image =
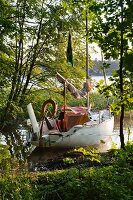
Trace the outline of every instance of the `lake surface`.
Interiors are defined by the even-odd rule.
[[[99,82],[100,80],[104,80],[104,77],[102,76],[92,76],[92,80],[95,82]],[[109,78],[111,76],[106,76],[107,83],[111,82],[109,80]]]
[[[97,90],[97,88],[95,87],[97,83],[101,80],[105,81],[104,80],[104,77],[102,76],[92,76],[91,79],[92,77],[93,87],[93,91],[96,92]],[[108,85],[110,83],[109,78],[111,76],[106,76],[106,81]]]
[[[129,112],[128,114],[125,114],[124,123],[124,136],[125,144],[129,141],[133,141],[133,112]],[[120,133],[119,129],[120,125],[120,121],[119,117],[115,117],[114,131],[113,134],[112,139],[114,144],[119,148],[120,146],[120,138],[119,134],[120,136],[119,132]]]

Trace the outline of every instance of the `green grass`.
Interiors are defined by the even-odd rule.
[[[56,170],[48,172],[37,172],[31,173],[29,172],[13,174],[15,173],[9,173],[6,175],[1,174],[0,181],[0,188],[1,200],[6,200],[10,199],[17,200],[42,200],[40,199],[49,200],[84,200],[133,200],[133,144],[126,145],[126,150],[113,150],[106,154],[101,155],[100,159],[101,165],[96,166],[92,167],[87,167],[77,165],[73,168],[68,169],[64,170]],[[84,152],[85,154],[89,154]]]

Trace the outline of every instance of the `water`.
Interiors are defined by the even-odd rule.
[[[92,80],[97,83],[98,82],[101,80],[104,80],[104,77],[102,76],[92,76]],[[106,76],[107,84],[110,82],[109,79],[110,76]]]
[[[0,132],[0,144],[5,145],[6,145],[6,139],[4,135]]]
[[[92,79],[93,84],[93,88],[92,92],[97,92],[97,87],[96,89],[97,82],[98,84],[100,80],[103,80],[104,82],[104,77],[102,76],[93,76],[91,77]],[[106,76],[106,83],[109,84],[110,84],[110,79],[109,81],[110,76]]]
[[[24,128],[24,127],[20,125],[20,126],[16,128],[17,127],[11,126],[13,127],[7,127],[5,128],[7,129],[2,132],[0,132],[0,148],[3,154],[4,152],[4,146],[7,145],[10,152],[13,156],[14,158],[18,158],[17,159],[20,163],[24,162],[33,149],[32,145],[28,142],[29,135],[29,131],[25,129]]]
[[[132,141],[133,143],[133,112],[129,112],[131,113],[125,114],[124,123],[124,129],[123,131],[124,135],[124,139],[125,145],[128,141]],[[119,124],[120,122],[119,117],[115,117],[114,131],[113,134],[112,138],[114,145],[118,148],[120,148],[120,137]]]

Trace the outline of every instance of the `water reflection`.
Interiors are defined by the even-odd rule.
[[[8,145],[9,146],[9,150],[12,156],[12,157],[17,158],[17,159],[20,163],[25,162],[25,161],[31,152],[31,150],[32,146],[26,141],[28,141],[29,131],[25,129],[22,125],[17,126],[19,127],[10,126],[12,127],[7,127],[3,130],[0,133],[0,144],[4,145]]]
[[[0,144],[5,145],[6,145],[6,139],[4,135],[0,132]]]
[[[131,113],[125,114],[124,123],[124,138],[125,144],[129,141],[133,141],[133,112],[129,112]],[[115,121],[114,130],[113,134],[112,139],[114,146],[117,146],[115,147],[120,148],[120,135],[119,137],[120,133],[119,129],[120,125],[120,118],[118,115],[116,118],[115,116]]]

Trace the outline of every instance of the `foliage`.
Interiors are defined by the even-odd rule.
[[[35,0],[34,2],[30,1],[21,0],[16,1],[2,1],[3,9],[1,9],[2,16],[0,18],[2,26],[1,41],[9,51],[8,54],[4,51],[0,53],[1,57],[1,66],[2,72],[0,78],[2,92],[8,89],[8,94],[4,98],[5,104],[1,104],[1,108],[6,111],[1,113],[1,121],[3,121],[7,118],[16,118],[19,111],[23,106],[23,104],[28,102],[28,94],[38,92],[41,90],[49,90],[51,87],[53,91],[56,90],[56,85],[54,79],[57,71],[67,75],[71,72],[72,76],[78,74],[82,79],[86,71],[82,70],[85,60],[80,50],[81,46],[79,43],[81,37],[79,33],[79,29],[81,22],[81,18],[77,17],[79,13],[69,13],[66,8],[63,7],[61,3],[53,1],[41,1]],[[77,54],[75,51],[75,65],[73,68],[67,65],[65,52],[68,35],[68,32],[71,27],[72,37],[74,48],[78,43]],[[17,108],[16,112],[13,111]]]
[[[96,111],[104,109],[107,107],[107,103],[109,100],[110,105],[113,101],[114,99],[111,95],[110,97],[107,101],[107,97],[105,95],[98,93],[100,92],[95,91],[93,93],[92,91],[89,95],[91,108],[92,111]],[[82,98],[82,99],[77,101],[77,100],[73,98],[69,95],[67,100],[67,104],[73,106],[86,106],[86,99]]]
[[[91,161],[93,161],[100,162],[100,158],[98,150],[96,150],[96,149],[92,147],[89,147],[85,148],[81,147],[77,149],[74,149],[74,152],[77,152],[82,153],[84,160],[86,158],[90,160]]]
[[[133,30],[131,25],[133,21],[131,9],[133,8],[133,5],[131,1],[126,0],[123,2],[122,0],[118,1],[114,0],[107,0],[103,1],[97,1],[93,4],[92,9],[96,16],[96,21],[93,21],[90,29],[89,30],[91,36],[91,40],[97,42],[101,48],[105,59],[113,58],[114,59],[120,59],[119,65],[120,69],[115,76],[115,79],[113,76],[113,83],[109,86],[105,86],[101,83],[102,87],[99,87],[99,91],[103,94],[108,98],[110,95],[114,97],[116,101],[111,105],[114,113],[118,113],[121,112],[120,123],[120,129],[121,147],[124,148],[123,122],[124,117],[124,113],[125,107],[128,111],[132,106],[132,78],[131,73],[124,70],[124,66],[131,72],[132,65],[131,62],[132,56],[131,51],[133,43],[132,42],[132,34]]]
[[[67,164],[73,164],[74,163],[74,159],[67,157],[63,159],[63,162]]]
[[[116,200],[120,199],[125,200],[131,200],[133,197],[132,184],[133,186],[133,172],[132,168],[133,164],[132,154],[133,150],[133,144],[126,145],[126,151],[122,150],[115,150],[106,154],[102,155],[103,159],[108,156],[108,163],[104,164],[99,167],[93,167],[82,169],[79,176],[78,168],[73,168],[65,170],[54,171],[50,172],[22,173],[10,176],[1,176],[0,181],[0,185],[1,199],[11,199],[18,200],[22,199],[27,200],[44,199],[48,200],[53,199],[57,199],[70,200],[74,199],[85,200],[91,199],[92,200]]]
[[[109,100],[108,98],[107,100],[107,96],[104,95],[97,92],[90,94],[90,103],[92,104],[92,108],[91,109],[95,111],[101,110],[107,108],[107,104],[110,103],[110,105],[113,101],[114,100],[113,97],[110,96]]]
[[[95,165],[99,163],[100,163],[100,156],[98,150],[96,148],[89,146],[85,147],[87,148],[81,147],[77,148],[72,150],[68,152],[67,151],[67,155],[63,160],[63,162],[68,166],[74,166],[76,165],[79,170],[79,174],[80,174],[80,170],[82,167],[83,163],[90,163],[90,165]]]
[[[90,29],[90,33],[92,40],[98,42],[104,54],[105,59],[109,59],[111,57],[115,59],[119,57],[120,49],[120,45],[121,39],[120,41],[121,28],[121,24],[122,22],[124,38],[123,42],[124,50],[125,51],[130,48],[129,43],[130,40],[131,44],[132,47],[132,36],[131,38],[132,32],[132,25],[131,27],[132,21],[132,14],[131,10],[133,5],[131,1],[126,0],[123,4],[123,23],[121,20],[121,1],[111,0],[106,1],[107,0],[100,2],[101,1],[96,1],[95,5],[94,3],[91,9],[93,10],[96,16],[96,21],[93,21]]]
[[[20,153],[20,147],[18,147],[15,145],[13,146],[14,150],[14,155],[12,155],[10,151],[10,147],[7,145],[0,144],[0,171],[3,175],[7,175],[12,171],[16,171],[25,168],[25,170],[27,169],[27,165],[26,161],[24,161],[22,157],[23,157],[23,152]],[[17,158],[18,150],[20,155],[21,153],[21,159],[19,158]]]
[[[54,78],[57,70],[63,75],[73,81],[72,83],[76,83],[76,86],[80,87],[81,83],[80,82],[83,78],[85,74],[85,38],[85,23],[86,11],[88,12],[89,26],[89,34],[88,41],[92,41],[92,39],[99,41],[99,43],[106,57],[118,54],[119,42],[119,35],[120,30],[119,23],[117,23],[117,16],[115,14],[116,8],[120,4],[112,0],[105,3],[96,3],[93,1],[78,1],[64,0],[60,2],[48,1],[41,1],[35,0],[33,4],[30,0],[26,1],[23,0],[18,3],[15,1],[2,1],[3,8],[2,15],[6,17],[0,19],[2,23],[2,31],[4,31],[4,40],[3,37],[3,33],[1,34],[2,42],[9,51],[7,55],[5,51],[1,53],[1,67],[2,71],[0,79],[1,84],[0,107],[2,111],[5,107],[5,114],[3,111],[4,119],[8,113],[12,115],[12,119],[23,117],[25,112],[26,104],[32,100],[33,105],[37,98],[41,100],[51,96],[55,96],[55,99],[61,104],[63,102],[61,97],[61,103],[58,94],[60,91]],[[74,55],[74,67],[70,67],[66,62],[66,57],[65,53],[69,29],[71,31]],[[131,42],[130,32],[131,32],[132,13],[129,6],[127,10],[125,7],[125,12],[128,13],[129,18],[125,18],[125,22],[129,26],[124,30],[129,31],[127,35]],[[112,21],[115,15],[115,27],[112,25]],[[113,11],[111,17],[109,14],[112,10]],[[103,21],[103,15],[107,20]],[[37,103],[37,107],[39,107],[40,103]],[[113,48],[114,44],[117,48]],[[118,31],[115,30],[117,26]],[[11,12],[7,12],[8,9]],[[112,2],[113,4],[111,9]]]
[[[105,95],[106,98],[113,97],[114,100],[111,105],[111,110],[116,114],[118,114],[119,113],[121,108],[121,104],[124,104],[127,111],[131,110],[133,107],[132,96],[133,98],[133,91],[132,86],[133,88],[132,77],[132,73],[128,71],[123,70],[123,101],[121,101],[120,83],[119,74],[119,70],[113,72],[113,77],[112,75],[109,79],[110,81],[110,85],[104,85],[103,82],[99,82],[97,85],[98,91],[104,95]]]
[[[10,161],[9,160],[11,159],[11,155],[9,150],[9,146],[1,144],[0,145],[0,170],[3,171],[9,171],[11,167],[10,165]]]
[[[124,56],[124,65],[126,69],[133,73],[133,62],[132,64],[133,56],[133,49],[128,51],[127,51]]]

